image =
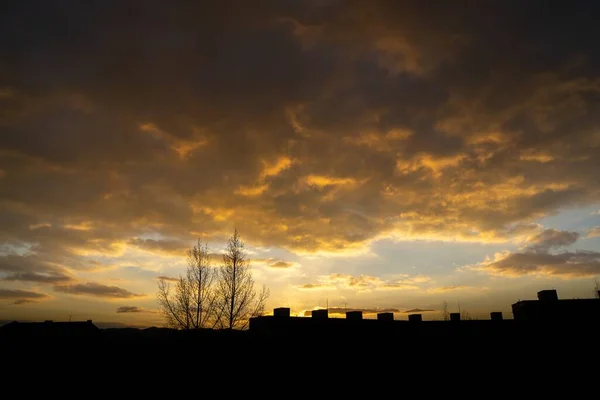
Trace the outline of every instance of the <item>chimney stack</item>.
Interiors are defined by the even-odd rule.
[[[346,314],[346,319],[355,321],[356,320],[361,320],[363,319],[363,315],[362,311],[347,311]]]
[[[422,322],[422,314],[410,314],[408,317],[408,321],[413,322]]]
[[[286,318],[290,317],[290,308],[282,307],[278,308],[275,308],[273,311],[273,316],[276,317]]]
[[[558,301],[558,298],[557,291],[553,289],[551,290],[544,290],[540,291],[537,293],[539,302],[540,301]]]
[[[311,314],[312,318],[321,319],[327,319],[328,317],[328,309],[320,309],[316,310],[313,310]]]
[[[393,321],[394,319],[394,314],[391,312],[383,312],[377,314],[377,320],[380,321]]]
[[[491,312],[490,315],[492,321],[501,321],[503,320],[503,316],[502,312]]]

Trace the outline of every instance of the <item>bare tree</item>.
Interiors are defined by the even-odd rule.
[[[461,314],[461,319],[466,320],[474,320],[475,318],[471,316],[469,312],[467,310],[463,310],[463,312]]]
[[[449,319],[448,304],[445,300],[443,303],[442,314],[442,316],[444,321],[448,321]]]
[[[599,279],[595,279],[594,282],[594,294],[595,298],[600,298],[600,281],[597,280]]]
[[[220,327],[232,329],[245,329],[251,317],[263,314],[266,300],[270,294],[268,289],[263,285],[262,290],[257,294],[254,285],[250,263],[246,253],[244,244],[241,240],[237,228],[229,240],[223,258],[223,264],[219,270],[218,289],[219,315]]]
[[[214,327],[218,321],[214,281],[216,276],[215,268],[211,264],[208,246],[198,241],[197,245],[187,252],[187,268],[185,276],[180,276],[172,292],[171,285],[163,278],[159,279],[158,290],[158,296],[159,308],[166,320],[168,326],[179,329],[196,329]]]

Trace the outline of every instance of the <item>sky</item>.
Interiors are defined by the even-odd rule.
[[[200,239],[207,242],[217,261],[228,237],[238,228],[252,261],[254,281],[271,289],[266,308],[289,307],[296,316],[327,305],[333,312],[359,308],[369,314],[391,309],[399,320],[420,309],[426,319],[439,318],[443,305],[476,318],[489,318],[489,311],[501,311],[510,319],[512,302],[535,298],[538,290],[556,288],[560,298],[591,297],[600,271],[600,71],[598,4],[587,1],[345,1],[341,0],[271,1],[53,1],[9,0],[0,4],[0,320],[93,320],[107,324],[145,326],[162,324],[156,299],[158,276],[174,278],[185,270],[185,252]]]

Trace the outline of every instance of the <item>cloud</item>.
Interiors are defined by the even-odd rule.
[[[97,283],[88,282],[90,283],[85,283],[69,285],[59,285],[54,287],[54,291],[76,295],[88,295],[105,298],[129,298],[142,296],[138,294],[135,294],[117,286],[109,286]]]
[[[333,288],[333,286],[329,286],[324,284],[318,283],[308,283],[306,284],[297,285],[299,289],[318,289],[329,288]]]
[[[297,286],[298,289],[307,290],[318,290],[329,289],[348,290],[362,292],[377,290],[418,290],[422,288],[422,285],[430,281],[429,277],[421,275],[411,276],[405,275],[398,279],[384,280],[379,277],[366,275],[361,275],[355,276],[350,274],[336,273],[318,277],[316,282],[301,284]]]
[[[268,267],[275,268],[284,269],[291,268],[298,265],[297,263],[293,262],[286,261],[278,258],[254,258],[250,260],[252,263],[261,264],[267,265]]]
[[[19,305],[31,303],[35,303],[36,301],[28,299],[18,299],[12,304],[17,305]]]
[[[432,287],[427,289],[428,292],[433,293],[443,293],[455,291],[471,290],[478,291],[485,291],[489,289],[486,287],[475,287],[463,285],[452,285],[450,286]]]
[[[495,254],[493,258],[488,258],[479,264],[468,266],[464,269],[484,272],[494,275],[514,277],[529,275],[538,276],[552,276],[566,279],[590,277],[600,274],[600,252],[583,250],[552,252],[556,247],[568,246],[576,242],[580,236],[577,232],[561,231],[549,229],[526,240],[527,245],[521,252],[503,252]]]
[[[434,312],[437,310],[427,309],[413,308],[415,309],[411,309],[403,311],[405,313],[415,313],[430,312]]]
[[[23,281],[45,283],[51,283],[53,284],[64,283],[72,281],[72,277],[60,274],[46,274],[40,273],[30,272],[28,273],[17,273],[11,274],[1,279],[8,281]]]
[[[589,238],[600,237],[600,226],[595,226],[587,231],[586,237]]]
[[[18,290],[4,289],[0,288],[0,300],[14,300],[13,304],[18,305],[35,302],[39,300],[43,300],[49,297],[43,293],[22,290]]]
[[[144,311],[139,307],[135,306],[121,306],[123,307],[118,307],[116,312],[119,313],[136,313]]]
[[[179,278],[170,277],[163,275],[159,276],[156,278],[160,280],[162,279],[163,280],[175,282],[179,281]]]
[[[288,262],[281,260],[269,265],[270,267],[275,268],[289,268],[293,266],[293,263]]]
[[[542,232],[526,239],[525,243],[528,249],[532,251],[537,251],[546,252],[553,248],[568,246],[574,243],[579,239],[580,235],[578,232],[564,231],[552,229],[547,229]]]
[[[563,278],[567,279],[572,278],[577,278],[592,277],[600,274],[600,252],[579,250],[574,252],[564,252],[555,254],[530,252],[528,253],[512,253],[508,252],[496,254],[493,259],[487,260],[471,268],[475,270],[483,271],[492,275],[515,277],[528,275],[541,276],[549,276]]]
[[[129,246],[176,255],[199,229],[210,238],[239,225],[250,243],[284,247],[296,251],[345,251],[382,237],[506,242],[519,233],[516,229],[564,207],[595,203],[600,199],[595,171],[598,105],[590,100],[600,89],[593,67],[584,61],[569,65],[572,49],[593,46],[574,35],[562,35],[551,56],[544,44],[556,37],[556,28],[540,20],[538,35],[518,23],[500,36],[487,22],[502,18],[515,19],[515,10],[502,4],[459,11],[439,3],[434,11],[421,5],[380,2],[331,4],[328,12],[307,13],[307,6],[278,2],[256,6],[239,5],[243,11],[232,15],[219,5],[164,7],[145,3],[141,19],[115,22],[111,36],[96,30],[101,13],[97,5],[81,4],[67,11],[46,3],[33,13],[20,5],[11,11],[24,27],[19,31],[4,23],[0,37],[29,49],[36,63],[23,62],[12,46],[1,46],[10,96],[1,97],[8,110],[3,119],[1,192],[15,218],[30,219],[26,227],[72,219],[67,225],[81,236],[39,237],[41,248],[71,249],[118,252]],[[40,18],[67,18],[82,42],[72,41],[68,52],[60,31],[41,29]],[[18,226],[3,228],[12,239],[33,243],[44,229],[22,229]],[[174,239],[164,243],[140,238],[150,230]],[[139,39],[151,34],[167,38],[151,47]],[[85,53],[81,43],[102,41],[95,53]],[[424,34],[418,28],[426,20],[437,28]],[[116,58],[133,68],[116,68],[108,61]],[[531,39],[515,50],[514,37]],[[227,53],[208,54],[214,46],[228,49]],[[595,24],[587,19],[579,28],[587,29]],[[155,19],[172,21],[158,27]],[[42,87],[32,84],[37,81],[49,83]],[[156,65],[144,60],[165,60]]]
[[[192,247],[180,240],[164,240],[144,239],[136,238],[130,240],[129,244],[138,248],[148,251],[161,254],[180,256],[185,256],[186,252]]]
[[[57,284],[58,283],[67,283],[74,280],[69,274],[67,269],[52,263],[39,256],[33,255],[5,254],[0,257],[0,272],[3,276],[0,279],[7,281],[18,281]]]
[[[121,306],[123,307],[118,307],[116,311],[118,313],[155,313],[155,311],[149,310],[141,307],[135,306]]]

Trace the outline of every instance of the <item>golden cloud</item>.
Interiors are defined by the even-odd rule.
[[[348,274],[337,273],[318,277],[316,282],[297,285],[297,289],[320,290],[331,289],[346,290],[350,290],[358,292],[367,292],[377,290],[418,290],[422,289],[422,284],[429,282],[432,278],[422,275],[412,276],[404,275],[398,279],[384,280],[379,277],[366,275],[360,275],[356,276]]]
[[[600,237],[600,226],[596,226],[588,230],[586,237],[589,238]]]

